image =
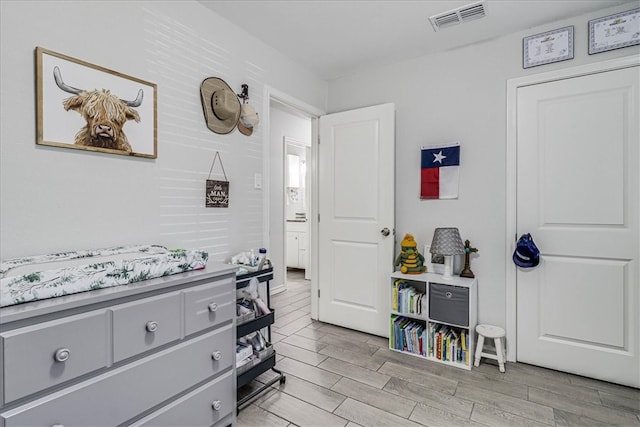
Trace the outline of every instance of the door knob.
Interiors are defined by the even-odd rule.
[[[381,230],[381,234],[386,237],[387,236],[389,236],[390,232],[390,230],[386,227]]]

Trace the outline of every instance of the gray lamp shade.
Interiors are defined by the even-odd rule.
[[[457,228],[435,228],[433,239],[430,249],[430,253],[444,255],[455,255],[464,254],[465,252],[464,246]]]

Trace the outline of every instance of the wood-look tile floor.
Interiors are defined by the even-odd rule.
[[[287,290],[271,297],[271,305],[276,309],[276,318],[272,330],[272,339],[277,355],[276,367],[286,373],[286,383],[276,383],[242,408],[237,419],[238,426],[418,426],[640,426],[640,390],[519,363],[508,363],[504,374],[500,373],[494,361],[482,359],[480,366],[469,371],[447,366],[388,350],[387,339],[311,320],[310,315],[310,285],[299,272],[290,271]],[[276,374],[270,370],[239,390],[239,397],[246,395]]]

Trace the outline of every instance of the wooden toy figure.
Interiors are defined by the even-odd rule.
[[[395,266],[400,266],[400,272],[407,274],[419,274],[425,272],[427,268],[423,265],[425,259],[423,255],[418,252],[416,242],[413,235],[406,233],[401,243],[401,252],[395,260]]]

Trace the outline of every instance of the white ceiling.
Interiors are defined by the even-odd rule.
[[[326,0],[198,0],[204,5],[244,29],[249,33],[298,62],[322,78],[330,79],[353,73],[368,67],[383,65],[475,43],[551,22],[628,2],[630,8],[639,6],[637,0],[485,0],[487,17],[435,32],[429,21],[430,16],[473,3],[478,0],[403,1]],[[588,25],[585,21],[574,25]]]

